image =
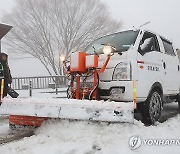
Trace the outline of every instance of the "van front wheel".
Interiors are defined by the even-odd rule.
[[[148,125],[152,125],[157,121],[160,119],[162,108],[161,109],[162,103],[162,99],[160,93],[157,91],[152,91],[149,95],[146,101],[142,104],[141,105],[140,109],[142,117],[143,122]]]

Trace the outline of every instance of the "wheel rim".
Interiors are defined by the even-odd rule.
[[[161,113],[161,104],[162,102],[161,97],[158,92],[154,92],[151,97],[150,102],[150,106],[149,111],[152,122],[158,121],[160,117]]]

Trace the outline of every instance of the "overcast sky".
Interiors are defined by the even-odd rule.
[[[179,18],[180,12],[180,0],[101,0],[101,1],[106,3],[109,7],[110,13],[111,13],[113,18],[118,20],[122,20],[124,24],[124,29],[132,28],[133,26],[137,27],[141,25],[146,22],[152,22],[146,26],[145,27],[163,35],[164,36],[170,39],[175,43],[177,47],[180,47],[180,16]],[[4,11],[10,11],[11,9],[15,4],[15,0],[0,0],[0,14]]]
[[[123,21],[124,25],[123,24],[123,29],[128,29],[133,27],[134,26],[138,28],[141,25],[149,21],[152,22],[144,27],[158,33],[169,39],[174,42],[176,48],[179,47],[180,49],[180,16],[179,18],[180,12],[180,0],[102,0],[100,1],[104,2],[109,6],[109,10],[112,15],[114,19]],[[0,16],[3,11],[10,11],[15,4],[15,0],[0,0]]]
[[[133,26],[138,27],[144,23],[150,21],[151,23],[144,27],[146,28],[154,31],[170,39],[175,43],[176,47],[180,47],[180,16],[179,18],[180,12],[180,0],[101,0],[107,3],[109,7],[113,17],[118,20],[122,20],[124,23],[124,28],[132,28]]]

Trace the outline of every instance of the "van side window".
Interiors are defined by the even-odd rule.
[[[162,38],[161,37],[165,51],[165,53],[170,55],[175,56],[175,53],[173,48],[172,43]]]
[[[151,42],[151,47],[148,49],[151,51],[156,51],[160,52],[159,44],[157,39],[156,35],[149,32],[145,32],[142,39],[140,43],[140,46],[147,43],[145,42],[148,40],[154,40],[152,41]]]

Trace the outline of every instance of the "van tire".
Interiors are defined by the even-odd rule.
[[[142,103],[140,107],[140,111],[142,116],[142,120],[145,125],[151,125],[155,124],[156,121],[159,121],[161,115],[162,107],[162,98],[160,92],[156,90],[152,90],[154,91],[151,91],[147,99],[144,103]]]

